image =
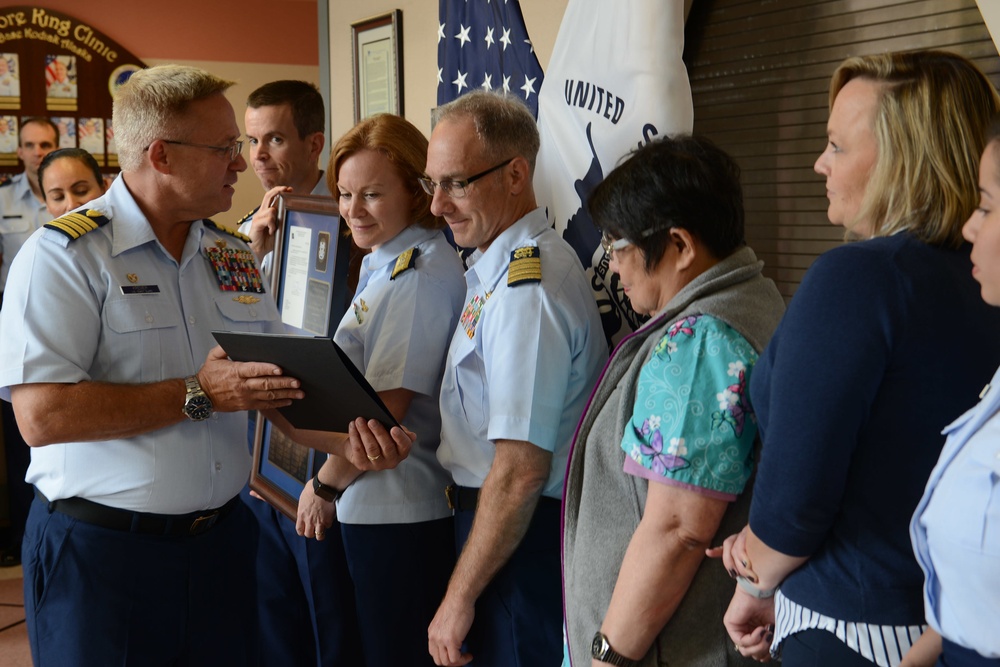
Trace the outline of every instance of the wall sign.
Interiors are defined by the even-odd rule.
[[[50,118],[60,129],[59,147],[79,147],[91,152],[103,167],[118,167],[111,117],[113,92],[134,72],[145,67],[143,62],[85,21],[41,7],[29,6],[0,7],[0,173],[16,173],[22,169],[16,154],[20,124],[27,117],[44,116]]]

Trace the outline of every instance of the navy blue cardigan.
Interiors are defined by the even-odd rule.
[[[956,251],[929,246],[904,233],[841,246],[822,255],[808,272],[751,378],[751,396],[764,443],[750,513],[750,527],[769,546],[790,556],[810,556],[806,564],[788,576],[781,588],[788,599],[840,620],[893,625],[923,624],[922,575],[911,550],[907,526],[943,445],[942,428],[974,404],[1000,361],[1000,310],[981,301],[979,285],[972,279],[968,244]]]

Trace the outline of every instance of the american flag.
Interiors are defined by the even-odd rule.
[[[437,103],[444,104],[476,88],[508,92],[522,97],[537,118],[538,96],[543,77],[543,73],[528,36],[518,0],[440,0],[439,7],[438,44]]]

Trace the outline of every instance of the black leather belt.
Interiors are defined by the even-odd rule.
[[[238,495],[217,509],[178,515],[173,515],[138,512],[106,506],[78,497],[49,501],[37,488],[35,492],[39,500],[47,505],[48,510],[62,513],[86,523],[110,529],[128,532],[175,537],[199,535],[209,530],[230,512],[240,500]]]
[[[454,511],[474,511],[477,505],[479,490],[478,488],[464,487],[453,485],[449,485],[445,490],[445,494],[448,501],[448,507]]]
[[[454,511],[475,511],[478,501],[479,488],[465,487],[454,485],[449,485],[445,490],[445,494],[448,501],[448,507]],[[541,496],[538,502],[539,506],[555,503],[561,506],[561,500],[545,496]]]

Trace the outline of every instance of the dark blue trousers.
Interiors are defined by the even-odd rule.
[[[943,638],[943,652],[936,664],[939,667],[997,667],[1000,663],[1000,659],[984,657],[977,652],[963,647]]]
[[[160,667],[257,666],[256,643],[257,622],[253,558],[257,537],[256,524],[241,502],[207,532],[197,536],[167,537],[117,531],[84,523],[58,512],[50,512],[47,505],[36,499],[31,506],[23,544],[24,592],[28,634],[35,667]]]
[[[256,518],[260,532],[256,561],[257,602],[261,628],[258,647],[262,667],[290,665],[297,667],[364,667],[354,604],[354,594],[340,533],[336,525],[327,532],[324,540],[306,539],[296,533],[294,523],[265,502],[251,497],[246,488],[241,496]]]
[[[466,642],[466,650],[473,655],[472,665],[476,667],[532,667],[560,664],[562,659],[562,619],[560,557],[560,501],[542,497],[526,534],[512,557],[485,589],[476,604],[476,615]],[[459,553],[469,536],[475,511],[456,511],[455,516],[455,538]]]
[[[449,518],[410,524],[341,524],[345,548],[356,594],[356,601],[366,667],[431,667],[435,664],[428,651],[428,627],[445,593],[455,560],[453,519]]]

